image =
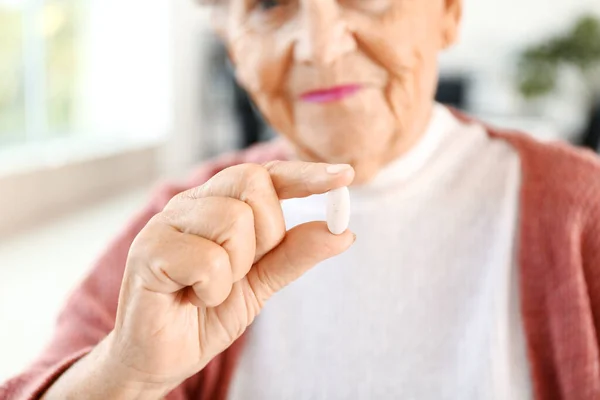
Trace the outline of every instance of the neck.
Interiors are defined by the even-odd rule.
[[[377,156],[369,156],[355,161],[352,164],[356,172],[355,179],[352,184],[356,186],[368,183],[377,175],[379,171],[393,161],[407,153],[417,145],[423,136],[432,117],[433,107],[433,102],[416,118],[410,128],[401,133],[394,135],[392,141],[385,148],[385,152]]]
[[[401,128],[397,128],[401,133],[394,134],[392,140],[386,145],[381,153],[377,154],[370,154],[358,158],[349,162],[355,169],[355,178],[351,186],[359,186],[368,183],[377,175],[379,171],[390,163],[407,153],[417,145],[423,136],[432,117],[433,107],[433,101],[414,119],[412,124],[407,129]],[[298,159],[313,162],[329,162],[326,160],[322,159],[307,148],[294,144],[282,137],[285,142],[290,159]]]

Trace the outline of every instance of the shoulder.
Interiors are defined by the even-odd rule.
[[[563,231],[564,245],[568,246],[568,238],[575,241],[581,261],[596,303],[596,308],[600,308],[600,234],[600,157],[590,150],[573,146],[565,143],[542,143],[523,133],[488,128],[488,132],[491,137],[505,141],[515,149],[520,158],[521,170],[521,207],[520,216],[524,224],[533,224],[549,235],[560,235],[556,230]]]
[[[555,206],[572,206],[597,208],[600,203],[600,157],[590,150],[576,147],[565,143],[554,142],[550,143],[538,141],[526,133],[496,128],[474,120],[458,111],[452,110],[456,117],[463,122],[478,122],[484,127],[490,137],[506,143],[515,151],[520,160],[523,192],[537,193],[534,197],[549,202],[555,201]]]
[[[505,141],[515,149],[519,156],[521,162],[522,180],[523,190],[538,191],[540,200],[550,201],[555,200],[558,207],[574,206],[582,208],[598,208],[600,193],[600,158],[590,150],[575,147],[565,143],[542,143],[523,133],[504,131],[488,128],[490,136]]]
[[[154,193],[152,200],[155,208],[162,209],[172,197],[181,192],[203,184],[216,174],[225,169],[236,165],[248,163],[261,164],[275,160],[286,160],[290,158],[290,147],[282,140],[276,139],[266,142],[257,144],[246,149],[226,153],[205,161],[194,168],[188,179],[177,182],[173,181],[160,183]]]

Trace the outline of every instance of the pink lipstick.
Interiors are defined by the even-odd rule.
[[[314,103],[325,103],[330,102],[337,101],[350,96],[356,93],[361,89],[360,85],[355,84],[353,85],[348,85],[338,86],[322,90],[311,91],[301,94],[300,98],[304,101]]]

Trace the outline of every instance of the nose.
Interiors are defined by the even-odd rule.
[[[356,49],[356,42],[343,19],[337,0],[300,0],[300,10],[294,54],[296,61],[306,63],[330,64],[343,55]]]

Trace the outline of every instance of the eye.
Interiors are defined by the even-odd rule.
[[[269,10],[277,7],[281,5],[282,4],[281,0],[257,0],[258,5],[260,9],[265,10]]]

